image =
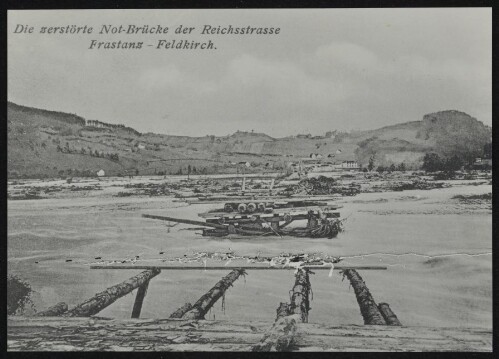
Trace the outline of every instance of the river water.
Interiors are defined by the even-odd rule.
[[[492,328],[492,212],[489,204],[463,204],[451,197],[460,194],[479,194],[492,192],[491,185],[455,185],[449,188],[398,192],[366,193],[341,199],[341,217],[346,218],[345,231],[333,239],[273,238],[207,238],[185,228],[193,227],[181,224],[171,227],[165,222],[142,218],[141,214],[145,213],[200,220],[197,213],[218,207],[212,204],[187,205],[167,197],[115,197],[124,180],[107,179],[101,191],[74,193],[71,197],[8,201],[8,271],[28,281],[36,292],[33,298],[36,308],[40,310],[61,301],[74,305],[102,290],[137,274],[141,270],[98,270],[88,268],[99,257],[106,261],[140,257],[138,263],[156,263],[163,258],[170,258],[199,251],[222,252],[234,251],[237,255],[276,255],[283,252],[302,253],[322,252],[329,255],[344,257],[342,264],[385,264],[389,269],[381,271],[367,270],[359,271],[376,301],[388,303],[404,325],[418,326],[467,327]],[[226,294],[224,304],[219,301],[207,315],[207,319],[221,319],[273,321],[278,304],[289,300],[289,292],[294,282],[293,271],[248,271],[248,275],[238,280]],[[186,302],[193,303],[228,271],[164,271],[151,281],[140,317],[166,317]],[[317,271],[311,277],[313,294],[309,322],[337,324],[363,324],[353,290],[336,270],[331,277],[327,271]],[[101,312],[99,316],[127,318],[131,315],[135,292],[122,298]]]

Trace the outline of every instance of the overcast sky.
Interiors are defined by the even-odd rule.
[[[240,130],[262,132],[278,137],[301,133],[321,134],[328,130],[372,129],[396,123],[419,120],[427,113],[450,109],[463,111],[488,125],[492,125],[492,17],[490,9],[470,8],[448,9],[304,9],[282,10],[166,10],[8,11],[8,99],[18,104],[79,114],[86,118],[128,125],[140,131],[180,135],[202,136],[207,134],[224,135]],[[155,46],[158,39],[212,40],[217,50],[170,50],[147,47],[141,50],[89,50],[92,39],[99,41],[141,41]],[[162,25],[174,30],[179,24],[196,27],[192,35],[98,35],[102,24]],[[198,35],[204,25],[281,27],[280,35]],[[38,30],[41,26],[94,25],[93,35],[13,34],[16,24],[29,24]]]

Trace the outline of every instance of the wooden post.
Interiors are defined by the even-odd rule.
[[[309,228],[309,229],[317,227],[319,222],[318,223],[318,219],[313,213],[313,211],[309,211],[308,214],[307,228]]]
[[[398,318],[397,317],[390,308],[388,303],[380,303],[379,305],[378,303],[378,308],[381,313],[387,324],[387,325],[396,326],[400,326],[402,325]]]
[[[96,314],[114,302],[118,299],[131,292],[135,289],[141,286],[160,273],[160,269],[152,268],[141,273],[119,284],[109,288],[104,291],[97,294],[93,297],[88,299],[62,315],[62,316],[75,317],[87,317]]]
[[[291,303],[289,309],[290,314],[296,314],[300,315],[302,322],[307,323],[308,321],[308,313],[310,309],[309,294],[311,291],[311,287],[309,279],[309,269],[305,268],[299,268],[296,274],[295,278],[296,278],[294,287],[292,288]]]
[[[361,277],[355,269],[347,269],[343,271],[344,275],[348,278],[354,290],[360,309],[362,315],[364,320],[364,324],[369,325],[387,325],[375,302],[367,287]]]
[[[240,275],[244,275],[247,273],[242,269],[235,269],[228,274],[228,275],[224,277],[209,291],[204,295],[193,305],[192,309],[183,315],[182,318],[187,319],[204,319],[205,315],[216,302],[219,298],[223,296],[228,288],[238,279]]]
[[[35,316],[58,316],[67,311],[68,307],[66,303],[62,302],[60,302],[55,305],[51,307],[50,307],[44,311],[39,312],[34,315]]]
[[[251,347],[253,352],[286,351],[291,347],[297,328],[298,322],[308,322],[309,300],[309,295],[311,288],[309,277],[309,273],[314,273],[305,268],[299,268],[295,276],[295,284],[292,290],[291,301],[291,305],[282,301],[277,309],[276,320],[272,327],[266,333],[259,343]]]
[[[289,349],[293,342],[294,337],[297,330],[297,323],[301,321],[300,315],[296,314],[290,315],[278,318],[272,327],[266,333],[259,343],[258,343],[252,347],[252,352],[266,352],[285,351]]]
[[[131,318],[139,318],[140,316],[142,306],[144,298],[147,292],[149,281],[148,281],[139,287],[136,296],[132,312]]]
[[[289,309],[289,304],[284,302],[281,302],[276,312],[277,312],[276,321],[281,318],[289,315],[290,313]]]
[[[190,310],[192,309],[192,304],[190,303],[186,303],[181,307],[171,314],[169,318],[182,318],[182,316]]]

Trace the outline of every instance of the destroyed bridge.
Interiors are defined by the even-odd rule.
[[[386,270],[387,266],[326,266],[304,265],[297,268],[289,302],[276,303],[276,317],[266,322],[248,322],[205,320],[206,314],[240,276],[246,275],[246,271],[261,270],[289,270],[293,267],[218,267],[111,265],[100,266],[96,265],[91,269],[122,270],[145,270],[131,278],[105,290],[69,309],[66,303],[59,303],[30,317],[13,316],[8,318],[7,347],[9,351],[223,351],[446,351],[492,351],[492,331],[472,328],[436,328],[404,326],[386,302],[377,304],[357,270]],[[193,304],[185,303],[165,319],[141,319],[140,314],[150,281],[164,270],[196,270],[231,271]],[[308,319],[311,288],[309,277],[314,270],[341,270],[353,288],[365,325],[329,325],[309,323]],[[108,319],[94,316],[120,298],[136,289],[137,291],[130,319]]]

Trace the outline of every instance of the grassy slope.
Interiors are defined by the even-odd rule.
[[[365,165],[370,157],[375,152],[378,164],[398,163],[417,164],[426,151],[435,151],[445,155],[468,148],[479,149],[491,138],[491,129],[465,114],[457,111],[448,111],[426,115],[422,121],[410,122],[386,127],[375,130],[344,134],[336,138],[307,139],[291,137],[276,139],[261,133],[237,132],[233,135],[220,137],[210,136],[199,137],[173,136],[149,133],[143,134],[125,128],[99,129],[85,127],[83,118],[75,115],[31,108],[8,103],[8,168],[10,176],[20,175],[37,177],[75,174],[75,172],[94,172],[104,169],[109,176],[139,169],[141,174],[152,174],[159,171],[174,173],[189,164],[199,169],[206,168],[210,171],[236,172],[234,163],[251,161],[256,171],[265,171],[267,163],[274,163],[275,168],[280,169],[288,162],[307,157],[312,153],[320,153],[325,157],[332,153],[336,161],[356,159]],[[96,150],[101,153],[118,155],[119,161],[88,155]],[[70,148],[73,153],[62,153],[57,150],[57,145]],[[137,149],[139,144],[146,149]]]

